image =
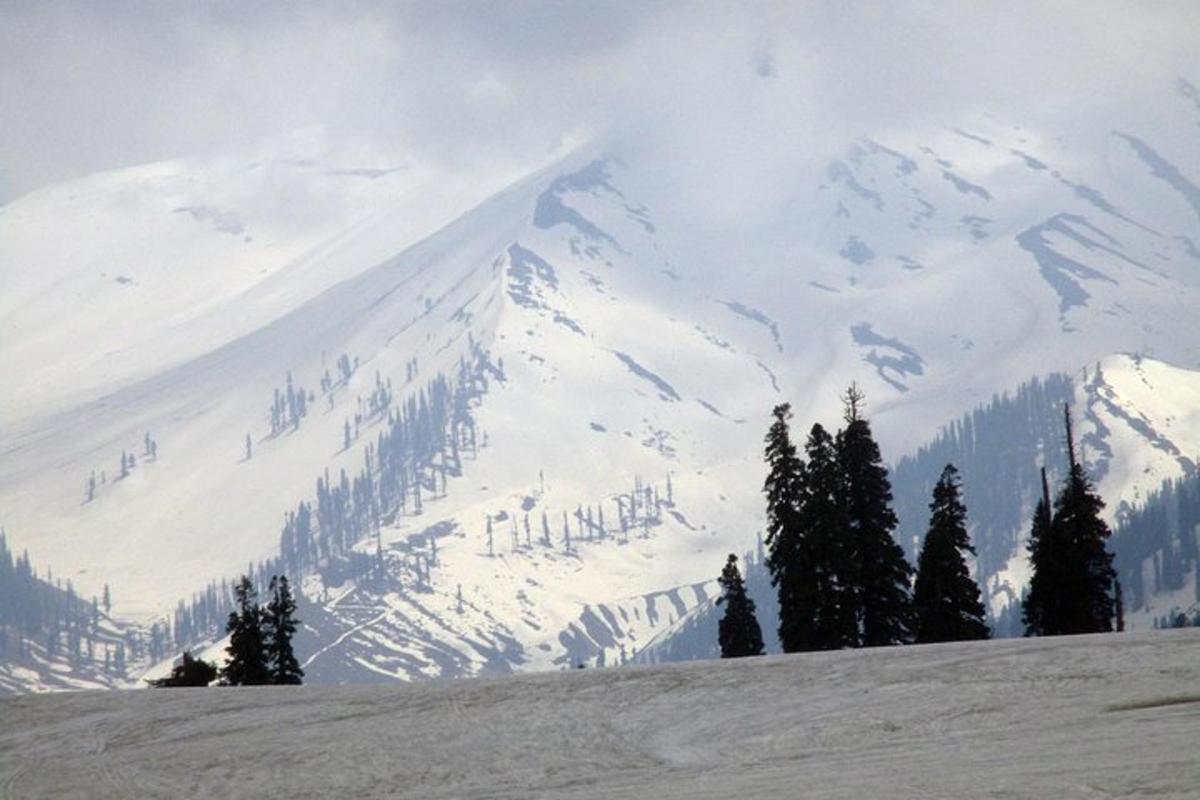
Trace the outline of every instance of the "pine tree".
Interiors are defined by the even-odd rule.
[[[808,614],[811,618],[811,641],[806,649],[829,650],[855,646],[858,638],[857,618],[854,587],[855,572],[847,519],[841,501],[841,479],[833,437],[818,423],[811,429],[805,448],[807,461],[801,507],[802,561],[810,572],[811,595]]]
[[[948,464],[944,469],[933,491],[930,523],[919,558],[913,597],[916,642],[923,643],[973,640],[990,638],[979,588],[969,571],[963,554],[975,552],[968,538],[966,509],[961,500],[957,468]]]
[[[1030,549],[1033,572],[1029,597],[1024,611],[1028,635],[1066,635],[1112,631],[1123,626],[1123,608],[1118,613],[1118,585],[1112,563],[1113,557],[1105,545],[1111,534],[1101,515],[1104,506],[1076,455],[1069,407],[1063,405],[1068,457],[1068,473],[1054,506],[1053,515],[1048,525],[1042,520],[1043,530],[1031,537]]]
[[[775,407],[772,413],[774,420],[766,435],[764,456],[768,466],[768,474],[763,487],[767,502],[767,566],[778,593],[780,610],[779,636],[784,652],[795,652],[806,648],[811,640],[810,614],[802,605],[809,589],[801,574],[801,531],[800,504],[804,481],[804,466],[790,437],[789,422],[791,415],[790,405],[785,403]]]
[[[1061,631],[1066,634],[1112,632],[1115,615],[1115,571],[1112,566],[1112,555],[1106,550],[1106,542],[1111,533],[1101,516],[1104,504],[1095,491],[1075,453],[1069,409],[1063,405],[1068,448],[1069,470],[1063,489],[1056,501],[1053,525],[1056,538],[1064,544],[1068,559],[1064,571],[1065,585]]]
[[[764,651],[761,630],[756,618],[754,601],[746,594],[744,581],[738,569],[736,555],[730,554],[719,580],[723,595],[716,601],[718,605],[725,604],[725,613],[719,623],[719,642],[722,658],[733,658],[762,655]]]
[[[1059,578],[1056,572],[1063,562],[1064,557],[1052,537],[1052,509],[1045,467],[1041,471],[1042,494],[1035,509],[1029,541],[1027,546],[1032,573],[1028,588],[1022,604],[1022,618],[1026,628],[1025,636],[1050,635],[1049,622],[1059,618],[1057,585]]]
[[[1082,566],[1084,590],[1080,599],[1076,628],[1080,632],[1112,632],[1117,615],[1117,585],[1112,553],[1108,551],[1106,544],[1112,533],[1102,518],[1104,503],[1096,492],[1082,464],[1076,457],[1072,435],[1069,409],[1064,405],[1064,415],[1068,439],[1069,471],[1066,488],[1056,511],[1056,525],[1060,525],[1067,534],[1065,538],[1077,548]]]
[[[272,685],[298,685],[302,683],[304,672],[294,654],[292,644],[298,620],[294,618],[296,606],[286,575],[271,578],[270,589],[272,597],[263,616],[263,631],[266,645],[267,667]]]
[[[256,601],[256,593],[249,577],[243,576],[235,591],[236,610],[230,612],[226,629],[230,636],[229,644],[226,649],[228,656],[227,662],[221,673],[222,682],[227,685],[263,685],[269,682],[270,677],[267,667],[262,625],[262,611]]]
[[[861,645],[867,647],[905,643],[911,639],[911,602],[908,588],[912,569],[892,535],[898,521],[891,507],[892,495],[887,472],[867,420],[862,416],[860,406],[865,396],[852,384],[844,398],[846,429],[839,434],[836,446],[842,481],[842,504],[848,520],[849,535],[854,554],[855,583]]]

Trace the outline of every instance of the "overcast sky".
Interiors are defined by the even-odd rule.
[[[247,147],[295,130],[319,125],[334,142],[398,142],[450,165],[482,156],[534,158],[566,143],[606,135],[674,141],[724,161],[838,142],[866,131],[991,108],[1068,109],[1080,115],[1128,105],[1149,87],[1170,86],[1180,75],[1200,84],[1200,2],[1033,2],[783,3],[525,2],[337,3],[0,0],[0,200],[9,200],[40,185],[102,169],[206,151]]]

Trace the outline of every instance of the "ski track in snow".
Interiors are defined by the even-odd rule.
[[[340,635],[332,642],[316,651],[303,662],[302,667],[306,668],[322,655],[343,642],[347,639],[360,631],[371,627],[384,619],[392,612],[390,608],[373,618],[350,628]]]

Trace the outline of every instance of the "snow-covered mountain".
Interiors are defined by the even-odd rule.
[[[770,243],[747,242],[741,258],[697,256],[685,196],[657,209],[664,169],[618,143],[584,147],[536,168],[464,176],[374,155],[361,162],[300,143],[284,158],[201,157],[110,172],[44,189],[0,208],[0,372],[7,377],[0,398],[0,518],[11,541],[89,595],[111,583],[116,615],[149,623],[215,582],[279,555],[284,518],[341,475],[374,474],[394,412],[429,400],[439,379],[470,420],[471,446],[452,469],[434,457],[422,505],[376,509],[380,530],[351,541],[359,566],[318,564],[303,576],[306,668],[314,680],[339,681],[491,672],[630,658],[709,601],[724,553],[751,549],[762,523],[760,442],[773,404],[792,402],[799,437],[813,420],[836,425],[840,390],[858,380],[889,459],[915,452],[953,418],[1039,374],[1069,373],[1091,463],[1112,511],[1196,463],[1200,294],[1200,138],[1159,137],[1159,129],[1193,130],[1199,118],[1187,83],[1163,98],[1161,119],[1097,136],[1025,128],[990,114],[920,130],[887,132],[851,144],[779,208]],[[997,606],[1022,584],[1020,536],[1009,529],[1002,558],[982,575]],[[739,224],[698,238],[737,241]]]

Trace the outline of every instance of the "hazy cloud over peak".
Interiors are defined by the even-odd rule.
[[[96,170],[211,150],[241,147],[317,125],[335,142],[373,141],[413,148],[425,157],[459,164],[478,158],[535,158],[571,140],[609,134],[674,139],[727,153],[775,152],[792,147],[818,148],[870,130],[982,110],[1016,108],[1023,113],[1079,113],[1126,104],[1150,87],[1166,87],[1178,74],[1200,83],[1200,4],[1100,2],[932,3],[699,3],[589,2],[334,4],[107,2],[4,3],[0,9],[0,193],[4,199],[53,181]]]

